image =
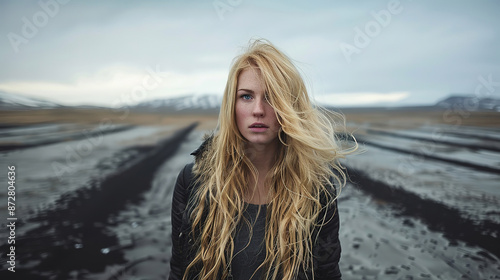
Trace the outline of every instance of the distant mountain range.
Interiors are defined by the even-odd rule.
[[[453,109],[461,109],[467,111],[500,111],[500,99],[496,98],[479,98],[473,95],[452,95],[445,99],[438,102],[435,106],[438,107]]]
[[[40,99],[33,98],[15,94],[11,94],[3,92],[0,92],[0,110],[14,110],[19,109],[42,108],[55,108],[62,107],[61,105],[48,101]]]
[[[164,112],[171,111],[189,111],[191,112],[195,110],[198,111],[218,111],[221,101],[221,97],[217,95],[188,95],[190,96],[176,97],[177,98],[158,99],[150,101],[146,101],[138,104],[132,107],[133,110],[144,111],[160,111]]]
[[[221,97],[214,95],[188,95],[188,96],[160,99],[150,101],[146,101],[130,107],[131,110],[152,112],[185,111],[199,111],[214,110],[218,111],[221,101]],[[37,109],[71,108],[103,108],[105,107],[91,106],[87,105],[79,106],[67,106],[44,100],[10,93],[0,92],[0,110],[14,110]]]
[[[209,111],[218,112],[221,101],[221,97],[217,95],[207,95],[191,95],[180,97],[159,99],[143,102],[131,107],[130,110],[145,112],[159,112],[180,111],[188,113]],[[433,105],[425,107],[460,109],[470,111],[500,111],[500,98],[479,98],[473,95],[457,94],[453,94],[448,97],[440,101]],[[40,109],[71,108],[103,108],[95,106],[66,106],[40,99],[22,96],[22,95],[0,92],[0,110],[15,110]]]

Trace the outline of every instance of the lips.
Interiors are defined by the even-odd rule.
[[[253,123],[253,124],[249,126],[249,129],[254,132],[265,132],[269,127],[266,125],[262,123]]]
[[[254,123],[248,127],[252,128],[268,128],[268,126],[262,123]]]

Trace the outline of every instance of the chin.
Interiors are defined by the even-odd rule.
[[[278,140],[276,139],[278,138],[274,138],[262,137],[258,136],[256,137],[250,137],[246,138],[248,142],[249,143],[259,145],[263,145],[270,144]]]

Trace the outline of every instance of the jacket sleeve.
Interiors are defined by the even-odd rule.
[[[184,265],[184,258],[182,246],[184,238],[182,229],[183,217],[189,197],[188,188],[189,182],[190,184],[192,164],[187,164],[179,174],[176,181],[173,194],[171,213],[172,236],[172,255],[170,261],[170,270],[169,279],[174,280],[181,280],[183,276],[185,268]]]
[[[316,262],[315,269],[315,279],[341,280],[341,274],[339,266],[339,262],[341,254],[341,247],[339,239],[339,226],[340,226],[338,209],[337,204],[337,200],[332,204],[326,210],[325,222],[319,231],[318,238],[315,245],[314,253]]]

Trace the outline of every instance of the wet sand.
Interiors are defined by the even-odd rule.
[[[124,120],[95,111],[75,113],[37,112],[28,117],[11,113],[2,125],[0,145],[15,137],[21,145],[29,139],[46,139],[55,126],[66,126],[50,136],[54,139],[60,136],[61,141],[0,151],[2,162],[18,166],[18,216],[20,220],[16,229],[16,273],[7,272],[6,258],[2,254],[1,279],[165,279],[169,271],[170,245],[170,204],[174,181],[180,169],[193,158],[188,155],[202,142],[202,134],[216,126],[216,116],[190,115],[175,116],[156,114],[129,115]],[[400,112],[345,110],[347,121],[361,145],[363,152],[344,161],[352,180],[342,192],[339,201],[341,224],[340,234],[343,251],[340,265],[345,279],[500,279],[500,252],[498,238],[500,233],[499,144],[498,114],[470,116],[461,124],[447,123],[442,112]],[[110,119],[112,124],[127,129],[95,133],[104,117]],[[0,252],[7,251],[7,231],[0,231]],[[69,134],[80,131],[95,131],[90,137],[64,138]],[[58,175],[53,169],[54,161],[70,168]],[[78,148],[93,141],[97,144],[86,154]],[[0,211],[1,219],[5,221],[6,211]],[[6,201],[6,193],[0,193],[0,199]],[[200,124],[194,129],[190,125],[196,121]]]

